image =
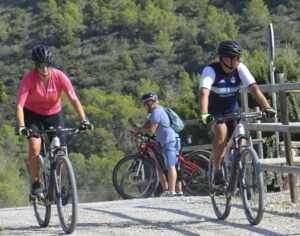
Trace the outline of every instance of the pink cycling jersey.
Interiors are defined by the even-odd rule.
[[[74,89],[70,80],[63,72],[59,70],[54,68],[50,68],[51,72],[50,77],[48,84],[48,88],[46,88],[39,76],[37,69],[34,70],[28,73],[23,77],[18,93],[16,101],[18,105],[22,105],[29,110],[40,115],[46,115],[44,116],[52,115],[58,113],[61,109],[61,93],[63,90],[70,101],[77,99]]]

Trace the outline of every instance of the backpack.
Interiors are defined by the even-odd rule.
[[[173,130],[177,133],[183,130],[184,126],[184,124],[182,120],[178,115],[176,112],[169,108],[164,108],[164,110],[167,114],[170,120],[170,127],[174,129]]]

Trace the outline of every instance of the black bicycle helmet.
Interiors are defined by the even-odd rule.
[[[231,57],[238,56],[242,53],[242,48],[236,41],[230,40],[225,40],[227,41],[223,41],[219,44],[218,51],[218,55],[221,56],[227,56]]]
[[[47,46],[43,45],[37,45],[39,46],[35,46],[32,50],[31,55],[32,60],[36,63],[49,63],[51,66],[53,63],[53,57],[52,52]]]
[[[156,102],[158,101],[158,97],[156,93],[152,92],[148,92],[150,93],[145,93],[141,98],[141,99],[143,102],[144,103],[151,100],[152,101]]]

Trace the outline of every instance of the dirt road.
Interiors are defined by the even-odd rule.
[[[228,219],[224,221],[217,220],[214,214],[209,197],[190,197],[156,198],[114,201],[109,202],[87,203],[79,205],[79,217],[77,227],[75,231],[72,235],[114,235],[118,236],[123,235],[135,235],[144,236],[153,235],[157,236],[164,235],[251,235],[300,235],[300,214],[299,207],[294,207],[283,199],[274,200],[277,195],[268,195],[266,201],[266,208],[263,220],[258,226],[251,226],[246,219],[242,208],[240,204],[237,200],[233,202],[233,207],[230,215]],[[62,235],[63,232],[60,227],[55,206],[53,207],[52,215],[49,227],[45,228],[40,228],[37,224],[31,207],[0,209],[0,235]]]

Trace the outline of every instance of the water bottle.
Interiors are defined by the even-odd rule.
[[[56,135],[52,140],[50,147],[52,149],[60,147],[60,141],[58,137]]]

